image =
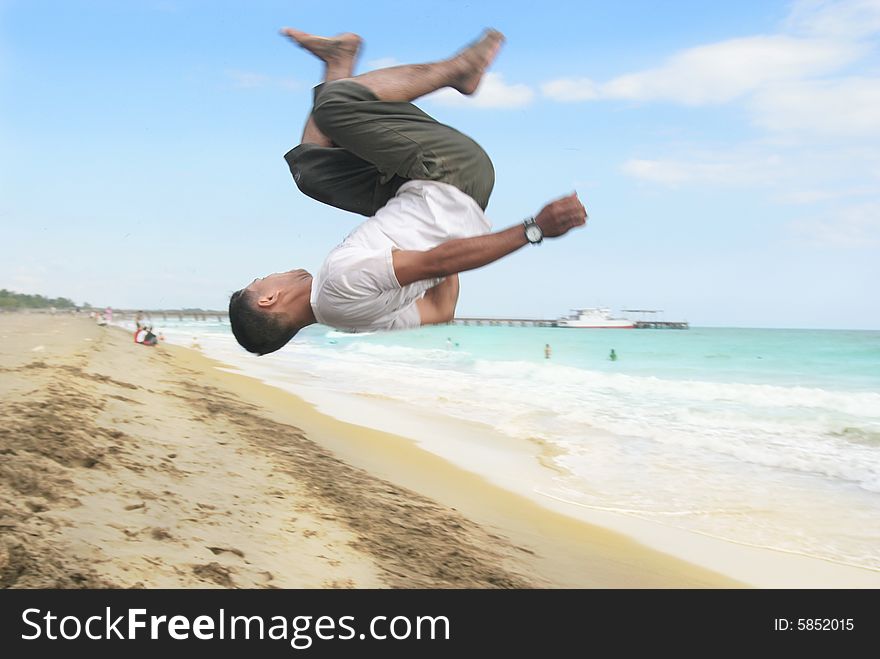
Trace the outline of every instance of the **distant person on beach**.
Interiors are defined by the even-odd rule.
[[[544,353],[545,359],[550,359],[550,358],[552,354],[552,350],[550,344],[545,344]]]
[[[155,346],[158,342],[158,338],[152,331],[152,327],[142,326],[135,331],[134,338],[135,343],[150,346]]]
[[[144,324],[144,316],[143,311],[138,311],[135,318],[136,328],[140,329]]]
[[[302,193],[324,203],[369,217],[334,248],[314,276],[302,269],[268,275],[233,293],[229,305],[230,324],[237,341],[248,351],[262,355],[281,349],[302,328],[318,322],[349,332],[404,329],[452,321],[459,294],[458,273],[487,265],[527,245],[563,235],[586,222],[587,212],[575,193],[547,204],[536,216],[494,234],[484,213],[495,182],[492,162],[477,142],[419,110],[410,101],[448,86],[465,95],[474,94],[505,38],[499,31],[487,30],[478,41],[446,60],[425,64],[397,66],[352,76],[362,39],[351,32],[327,39],[286,27],[281,33],[324,62],[324,79],[314,90],[314,103],[299,146],[284,155],[294,180]]]
[[[613,361],[617,361],[618,358],[616,353],[614,349],[612,348],[609,355],[609,360]]]

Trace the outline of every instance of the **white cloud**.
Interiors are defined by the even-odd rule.
[[[452,89],[446,88],[429,95],[425,99],[444,105],[460,107],[493,108],[514,108],[526,106],[531,103],[534,98],[534,91],[526,84],[508,84],[500,73],[490,72],[485,74],[479,88],[473,96],[465,96]]]
[[[745,99],[755,124],[775,132],[790,134],[799,132],[834,137],[875,135],[880,133],[880,112],[876,112],[880,82],[874,71],[860,77],[834,78],[834,74],[876,52],[876,37],[880,32],[880,0],[801,0],[794,3],[782,31],[776,34],[748,36],[685,49],[671,55],[660,66],[626,74],[601,82],[582,77],[552,80],[542,85],[542,94],[557,101],[566,102],[612,99],[647,102],[660,101],[696,106],[728,103]]]
[[[726,103],[773,83],[831,72],[855,60],[864,52],[864,48],[857,44],[817,39],[802,39],[781,35],[734,39],[684,50],[670,57],[660,67],[620,76],[601,84],[585,78],[553,80],[541,86],[544,95],[559,101],[571,101],[601,99],[620,99],[640,101],[667,101],[691,105],[702,105]]]
[[[835,204],[850,209],[832,217],[806,219],[796,224],[802,234],[837,245],[875,244],[877,210],[880,206],[880,80],[876,67],[880,29],[880,0],[803,0],[794,4],[782,32],[727,40],[676,52],[655,67],[599,82],[585,78],[556,79],[541,86],[544,95],[559,101],[626,100],[702,106],[739,102],[751,124],[765,131],[763,139],[713,150],[684,148],[679,144],[671,154],[631,158],[620,167],[625,174],[638,180],[673,187],[695,184],[764,189],[777,204]]]
[[[817,188],[807,189],[797,188],[777,194],[774,200],[778,203],[788,205],[810,205],[848,197],[871,196],[877,191],[872,187],[852,187],[848,188],[827,189]]]
[[[857,137],[880,136],[880,78],[865,78],[852,77],[836,80],[800,81],[781,84],[759,91],[749,103],[754,122],[759,126],[778,133],[801,134],[829,137]]]
[[[662,184],[673,187],[684,184],[699,183],[728,186],[770,185],[787,175],[786,166],[782,158],[777,154],[743,153],[729,155],[719,154],[705,154],[689,159],[632,159],[625,162],[621,168],[624,174],[643,181]]]
[[[808,34],[839,38],[862,38],[880,32],[880,0],[803,0],[794,3],[786,24],[789,29]]]
[[[840,208],[821,217],[813,218],[804,218],[790,223],[789,230],[799,239],[813,245],[843,248],[869,248],[880,247],[880,201],[871,201],[863,204]]]
[[[626,175],[641,182],[673,189],[695,186],[746,190],[750,194],[759,194],[778,205],[809,207],[865,206],[873,203],[880,206],[880,151],[869,142],[863,145],[839,145],[831,148],[823,144],[798,145],[794,143],[757,141],[746,144],[714,149],[678,147],[670,157],[634,158],[623,163],[620,169]]]
[[[573,102],[599,99],[601,95],[599,85],[590,79],[586,78],[568,78],[554,80],[541,85],[541,90],[544,95],[555,100],[565,102]]]

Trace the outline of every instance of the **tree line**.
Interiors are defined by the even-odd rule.
[[[63,297],[55,298],[48,298],[42,295],[37,295],[16,293],[5,289],[0,289],[0,309],[35,308],[49,308],[54,307],[58,309],[72,309],[78,306],[72,300]],[[85,304],[83,306],[87,308],[91,305]]]

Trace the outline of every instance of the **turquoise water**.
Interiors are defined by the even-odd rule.
[[[880,569],[880,351],[880,332],[697,328],[686,330],[594,330],[551,328],[438,326],[405,332],[348,335],[318,325],[305,329],[284,351],[257,359],[240,350],[224,324],[205,322],[164,326],[168,339],[187,345],[195,335],[205,352],[266,380],[285,383],[293,374],[308,386],[289,386],[302,396],[320,390],[358,397],[379,396],[416,411],[478,422],[500,437],[533,443],[536,457],[551,454],[558,471],[549,490],[537,493],[587,508],[610,511],[742,543],[809,555],[872,569]],[[551,359],[544,359],[545,343],[552,347]],[[612,348],[619,360],[607,359]],[[475,463],[475,470],[493,467]]]
[[[402,333],[381,333],[368,336],[356,335],[357,340],[372,344],[427,349],[445,348],[447,337],[459,345],[455,349],[489,360],[544,362],[544,345],[550,343],[552,363],[603,372],[677,379],[836,388],[844,390],[880,391],[880,332],[811,330],[700,328],[685,330],[587,330],[556,328],[443,326]],[[311,340],[321,340],[327,330],[310,328],[304,333]],[[619,358],[612,363],[608,358],[611,348]]]

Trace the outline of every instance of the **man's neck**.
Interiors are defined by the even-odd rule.
[[[313,278],[309,275],[308,282],[308,286],[303,286],[301,292],[299,292],[295,301],[296,310],[294,313],[294,322],[299,329],[309,326],[318,322],[314,314],[314,311],[311,305],[311,291],[313,283]]]

